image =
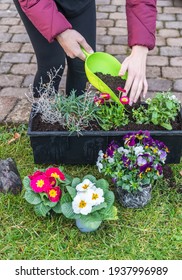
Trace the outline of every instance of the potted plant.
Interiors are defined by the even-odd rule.
[[[24,197],[26,201],[34,206],[34,210],[37,215],[45,217],[46,215],[50,215],[51,211],[53,211],[56,213],[61,213],[61,201],[63,186],[69,182],[68,176],[64,174],[60,168],[54,167],[49,167],[44,170],[36,170],[33,174],[26,176],[23,180],[23,184],[25,191]]]
[[[41,97],[37,100],[32,99],[32,109],[28,129],[28,133],[33,151],[35,163],[58,164],[62,163],[67,164],[95,164],[99,150],[105,150],[108,145],[112,140],[119,141],[128,131],[149,130],[153,138],[164,142],[170,150],[170,154],[168,154],[166,163],[180,163],[182,147],[182,121],[180,107],[180,103],[172,93],[157,93],[152,100],[148,99],[145,105],[139,104],[134,107],[127,105],[128,101],[127,97],[122,95],[124,92],[123,88],[117,86],[116,90],[121,101],[121,105],[112,102],[108,93],[99,94],[89,90],[82,95],[77,97],[74,91],[68,97],[60,93],[55,92],[50,81],[50,85],[42,85],[40,89]]]
[[[109,190],[109,186],[108,182],[104,179],[97,180],[94,176],[90,175],[85,175],[82,179],[78,178],[73,178],[70,184],[66,186],[67,192],[64,193],[61,200],[61,206],[62,212],[65,217],[69,219],[73,219],[76,221],[76,225],[81,232],[88,232],[95,231],[101,225],[102,221],[107,220],[117,220],[117,210],[115,206],[113,206],[114,200],[114,193]]]
[[[120,202],[123,206],[131,208],[136,208],[145,206],[151,200],[151,191],[155,181],[163,177],[163,166],[166,162],[167,154],[169,151],[166,145],[162,142],[153,139],[148,131],[136,131],[138,132],[128,134],[123,137],[124,145],[120,146],[113,141],[110,143],[105,152],[99,151],[97,163],[98,170],[108,176],[111,177],[116,186],[116,191]]]

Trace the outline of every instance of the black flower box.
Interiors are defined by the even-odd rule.
[[[123,136],[132,131],[83,131],[81,136],[74,133],[70,135],[70,131],[32,131],[32,122],[33,120],[31,112],[28,128],[28,133],[33,151],[34,161],[37,164],[95,164],[97,160],[99,150],[105,150],[109,143],[113,140],[121,144],[123,143]],[[182,130],[154,130],[149,132],[153,138],[164,142],[169,149],[170,153],[168,154],[166,163],[180,163],[181,156],[182,152]],[[180,113],[182,121],[182,109]]]

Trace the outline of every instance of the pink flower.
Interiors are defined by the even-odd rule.
[[[40,192],[46,192],[49,187],[50,187],[50,183],[49,178],[47,178],[44,174],[42,175],[38,175],[35,177],[30,181],[30,185],[31,187],[34,191],[35,192],[39,193]]]
[[[120,92],[126,93],[126,90],[121,87],[117,87],[117,90]]]
[[[129,104],[129,98],[127,96],[123,96],[120,98],[120,102],[123,104]]]
[[[110,94],[106,93],[101,93],[100,96],[100,98],[107,100],[111,99],[110,98]]]
[[[36,171],[32,174],[27,177],[31,180],[40,175],[43,175],[45,173],[39,170]]]
[[[65,180],[65,175],[58,169],[60,168],[51,167],[49,168],[45,171],[46,176],[50,177],[54,177],[56,179]]]
[[[48,189],[47,193],[50,201],[53,202],[58,202],[60,199],[62,192],[58,186],[51,188]]]
[[[56,179],[53,177],[49,177],[49,181],[51,186],[54,187],[56,184]]]
[[[104,103],[104,99],[102,98],[100,98],[96,96],[94,98],[94,103],[98,106]]]

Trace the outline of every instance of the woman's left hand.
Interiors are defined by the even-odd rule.
[[[142,93],[144,98],[145,97],[148,89],[148,86],[146,78],[146,61],[147,57],[148,49],[147,47],[137,45],[132,47],[132,51],[130,55],[123,61],[122,66],[119,73],[119,77],[124,75],[127,70],[128,72],[128,77],[126,81],[125,87],[126,93],[122,95],[125,95],[129,93],[130,90],[130,96],[129,94],[130,100],[130,105],[132,105],[133,101],[135,104]]]

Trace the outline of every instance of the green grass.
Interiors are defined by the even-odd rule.
[[[40,259],[55,260],[53,259],[64,260],[76,259],[81,260],[118,260],[123,259],[132,260],[137,260],[141,259],[146,260],[155,259],[174,260],[181,259],[182,255],[182,249],[180,246],[182,243],[181,232],[181,196],[180,192],[182,183],[181,175],[179,173],[182,168],[182,163],[173,166],[175,186],[171,187],[165,180],[158,182],[153,191],[151,202],[145,207],[141,209],[126,209],[116,202],[119,219],[116,221],[104,221],[98,230],[92,233],[82,233],[76,228],[74,220],[69,220],[58,214],[54,214],[46,218],[39,218],[34,214],[32,206],[23,199],[24,189],[21,194],[16,196],[9,194],[4,195],[0,192],[0,260],[25,260],[29,259],[33,260]],[[11,157],[15,160],[22,179],[28,174],[32,173],[35,167],[46,167],[42,165],[35,165],[33,159],[32,150],[30,146],[29,139],[26,135],[26,126],[22,126],[16,127],[0,127],[0,159]],[[98,178],[102,177],[95,166],[64,166],[66,172],[74,176],[91,173]],[[18,131],[22,137],[17,141],[8,145],[8,140],[12,139],[14,131]]]

